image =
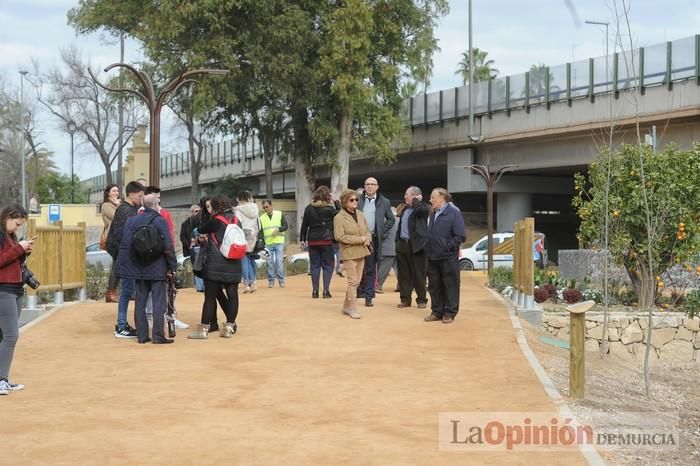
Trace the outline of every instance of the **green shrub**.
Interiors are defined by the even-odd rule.
[[[489,277],[489,286],[496,289],[500,293],[505,287],[513,284],[513,273],[512,268],[506,267],[495,267],[492,271]]]
[[[697,289],[687,294],[685,303],[683,307],[684,311],[687,313],[688,317],[692,318],[696,316],[700,316],[700,289]]]

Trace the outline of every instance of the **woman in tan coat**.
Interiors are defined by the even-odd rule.
[[[342,312],[355,320],[360,318],[356,305],[356,298],[357,288],[361,280],[364,267],[365,257],[370,254],[371,242],[371,236],[363,212],[357,209],[358,199],[356,192],[352,190],[346,190],[340,195],[341,211],[334,217],[334,236],[340,247],[340,256],[343,262],[345,274],[348,284]]]
[[[100,241],[100,248],[106,250],[107,239],[111,223],[117,208],[120,204],[120,196],[119,187],[115,184],[110,184],[105,189],[103,195],[103,202],[101,208],[101,213],[104,226]],[[106,302],[118,302],[118,297],[116,290],[118,283],[118,279],[116,276],[116,267],[111,267],[108,282],[108,288],[105,295]]]

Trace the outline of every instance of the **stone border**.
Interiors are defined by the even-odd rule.
[[[677,357],[682,360],[700,362],[700,318],[690,319],[682,313],[654,313],[652,319],[653,327],[651,342],[657,360],[666,360]],[[607,339],[610,343],[609,352],[625,358],[637,359],[644,354],[648,323],[648,315],[640,313],[635,314],[615,312],[610,312],[609,317],[609,326]],[[569,342],[569,312],[545,312],[542,316],[542,327],[551,335],[560,340]],[[599,351],[603,336],[603,313],[599,311],[588,311],[586,315],[586,338],[585,347],[586,351]]]

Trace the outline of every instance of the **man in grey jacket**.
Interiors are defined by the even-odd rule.
[[[383,240],[394,240],[388,237],[395,222],[395,218],[392,212],[389,200],[378,192],[379,185],[375,177],[370,177],[365,180],[364,187],[364,194],[358,196],[359,200],[358,209],[363,212],[372,236],[372,251],[370,255],[365,257],[363,277],[357,291],[357,298],[365,297],[365,306],[370,307],[374,305],[372,301],[375,296],[376,269],[378,262],[383,257],[382,250]]]

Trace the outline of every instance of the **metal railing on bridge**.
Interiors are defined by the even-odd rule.
[[[645,88],[662,85],[671,90],[674,82],[693,79],[700,85],[700,35],[689,37],[651,46],[595,58],[554,66],[535,66],[529,72],[475,83],[474,96],[474,114],[490,117],[496,112],[509,112],[514,109],[523,109],[528,112],[533,105],[546,105],[548,109],[551,103],[565,101],[571,106],[573,100],[587,98],[594,101],[596,95],[614,93],[616,99],[621,91],[637,87],[644,93]],[[402,115],[404,122],[411,126],[424,126],[463,119],[469,117],[469,85],[422,94],[404,101]]]

